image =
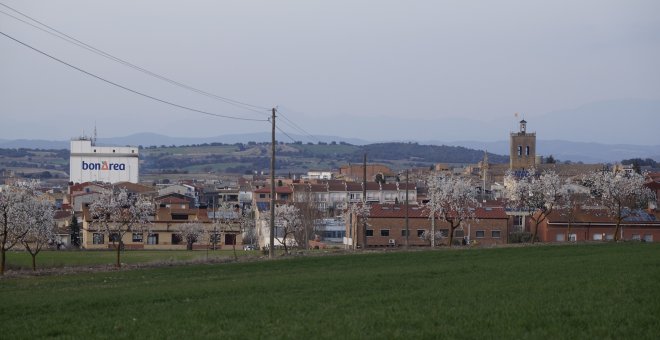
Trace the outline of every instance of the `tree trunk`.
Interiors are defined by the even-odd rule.
[[[435,246],[435,214],[434,212],[431,218],[431,247],[434,248]]]
[[[120,244],[115,244],[116,250],[116,268],[120,268],[121,267],[120,256],[120,251],[121,249]]]
[[[618,242],[619,240],[620,224],[620,220],[617,220],[616,227],[615,225],[614,238],[614,242]]]
[[[0,249],[0,258],[1,256],[0,263],[0,275],[4,275],[5,270],[6,258],[6,251],[3,244],[2,248],[1,246]]]
[[[232,243],[233,250],[235,261],[237,261],[236,245],[236,236],[234,239],[233,245]]]
[[[32,270],[35,271],[36,271],[36,254],[32,254],[31,252],[32,262]]]
[[[453,247],[454,232],[456,228],[453,224],[453,222],[450,222],[449,239],[449,246],[450,248]]]
[[[537,237],[538,227],[539,222],[538,221],[534,221],[534,229],[532,234],[531,243],[534,244],[536,240]]]

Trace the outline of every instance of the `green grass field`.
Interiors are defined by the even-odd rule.
[[[0,279],[0,320],[2,339],[43,337],[89,338],[352,338],[439,338],[552,339],[561,338],[592,339],[611,338],[656,339],[660,331],[660,244],[629,244],[582,245],[371,253],[350,255],[299,257],[257,262],[196,265],[51,276]]]
[[[173,263],[177,262],[210,259],[234,258],[233,250],[209,250],[208,252],[203,250],[190,251],[182,250],[166,250],[162,251],[142,250],[129,250],[121,252],[121,262],[127,264],[134,264]],[[43,251],[37,255],[37,269],[71,267],[81,267],[90,266],[94,267],[103,266],[113,266],[116,260],[116,253],[109,250],[107,251]],[[31,257],[27,252],[21,251],[7,252],[7,266],[10,270],[19,271],[27,271],[31,270]],[[253,255],[257,252],[244,252],[240,246],[237,246],[237,256]]]

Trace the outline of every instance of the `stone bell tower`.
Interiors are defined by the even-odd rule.
[[[529,134],[526,130],[526,126],[527,122],[524,119],[520,121],[520,128],[519,132],[512,132],[510,135],[510,170],[517,170],[530,169],[535,167],[536,157],[536,134],[533,132]]]

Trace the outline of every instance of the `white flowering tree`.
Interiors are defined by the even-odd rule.
[[[437,243],[441,242],[447,237],[440,231],[431,231],[425,230],[420,237],[420,239],[427,241],[433,247]]]
[[[567,189],[560,177],[553,171],[546,171],[538,177],[533,170],[529,170],[526,176],[521,176],[517,179],[513,172],[508,171],[505,176],[506,192],[509,207],[525,213],[529,217],[533,224],[531,242],[533,243],[537,240],[538,227],[561,203],[567,193]]]
[[[645,184],[644,176],[636,173],[626,174],[605,171],[593,173],[586,178],[584,184],[589,187],[594,198],[595,203],[602,207],[607,215],[615,221],[614,241],[619,241],[621,234],[621,222],[628,218],[638,217],[642,214],[642,209],[648,206],[649,201],[655,199],[655,195]]]
[[[125,189],[121,189],[115,190],[101,194],[89,207],[90,213],[92,218],[91,227],[96,228],[101,232],[108,236],[116,251],[116,267],[121,267],[120,256],[120,252],[124,235],[128,233],[143,233],[149,231],[150,218],[154,213],[154,206],[150,199],[140,195],[128,193]]]
[[[27,202],[28,208],[28,212],[27,217],[24,221],[25,225],[23,230],[27,231],[20,241],[23,246],[30,254],[32,258],[32,269],[36,271],[36,257],[45,246],[55,242],[54,221],[53,219],[54,213],[52,206],[48,201],[42,200],[37,197],[33,197]]]
[[[288,253],[287,240],[293,236],[293,234],[302,230],[303,226],[300,216],[300,210],[296,207],[292,205],[280,205],[275,208],[275,221],[276,231],[274,236],[284,247],[285,253]]]
[[[436,212],[439,219],[449,223],[449,246],[453,244],[454,231],[461,226],[464,221],[472,220],[476,220],[476,209],[479,205],[477,198],[477,190],[472,184],[470,180],[460,177],[444,177],[432,182],[429,188],[429,194],[433,199],[427,204],[426,210],[432,212]]]
[[[369,220],[371,212],[371,205],[365,202],[360,203],[352,203],[347,206],[346,211],[349,216],[353,216],[356,224],[362,224],[363,248],[366,248],[367,244],[366,233],[369,225]],[[356,232],[354,236],[357,237],[358,233]]]
[[[250,207],[245,207],[247,208],[242,209],[239,219],[240,230],[242,234],[243,244],[252,244],[256,243],[257,234],[256,233],[256,226],[254,212]]]
[[[189,222],[180,224],[175,227],[177,233],[186,244],[186,250],[193,250],[193,244],[199,241],[204,234],[204,228],[202,224],[198,222]]]
[[[21,188],[13,186],[8,186],[0,192],[0,275],[4,274],[6,267],[6,252],[18,244],[28,231],[25,227],[29,212],[29,206],[30,196],[27,191]]]
[[[440,178],[434,174],[430,174],[427,179],[427,188],[429,188],[428,192],[427,197],[429,201],[424,205],[424,210],[428,215],[429,219],[431,219],[431,231],[429,232],[425,231],[423,235],[422,234],[422,239],[426,240],[430,242],[431,247],[435,247],[437,241],[439,241],[443,238],[437,236],[445,236],[440,232],[436,232],[435,223],[436,217],[441,208],[440,204],[437,204],[439,197],[439,192],[438,188],[440,184]]]

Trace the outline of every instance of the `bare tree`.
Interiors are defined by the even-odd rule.
[[[479,205],[477,198],[477,190],[472,184],[470,180],[459,177],[444,177],[433,183],[429,188],[429,194],[434,198],[429,203],[427,210],[437,212],[439,218],[449,224],[449,245],[453,246],[454,231],[461,226],[463,221],[472,220],[476,220],[476,209]]]
[[[254,213],[250,207],[244,208],[241,212],[239,219],[240,230],[242,234],[242,238],[244,243],[252,244],[256,243],[256,226]]]
[[[36,271],[36,257],[43,248],[49,244],[55,242],[54,223],[53,217],[54,213],[50,203],[33,196],[32,199],[27,202],[28,206],[28,214],[25,227],[26,232],[20,241],[23,246],[30,254],[32,258],[32,270]]]
[[[25,189],[14,186],[9,186],[0,192],[0,275],[4,274],[6,267],[6,252],[18,244],[28,231],[25,227],[25,222],[28,218],[29,212],[29,205],[30,197],[28,193]]]
[[[199,241],[201,237],[204,233],[204,228],[202,224],[198,222],[186,222],[188,223],[181,224],[176,227],[176,232],[180,235],[182,240],[186,242],[186,250],[193,250],[193,244]]]
[[[607,215],[614,219],[616,223],[614,234],[614,241],[618,241],[622,233],[621,228],[621,222],[628,218],[640,216],[644,207],[648,206],[649,201],[655,199],[655,195],[645,184],[644,176],[636,173],[626,174],[603,171],[594,173],[586,178],[585,184],[590,187],[596,203],[602,207]]]
[[[296,207],[292,205],[281,205],[276,207],[275,212],[275,218],[276,232],[274,236],[284,247],[285,253],[288,253],[288,247],[287,245],[288,241],[295,233],[300,231],[303,227],[300,217],[300,210]]]
[[[553,211],[560,203],[562,199],[566,194],[566,188],[558,175],[552,171],[547,171],[537,177],[531,169],[529,175],[518,178],[511,172],[507,172],[505,180],[508,200],[508,206],[524,212],[529,215],[530,219],[534,224],[531,241],[533,243],[537,240],[538,227]]]
[[[97,228],[106,235],[112,243],[116,251],[116,267],[121,267],[120,257],[120,253],[123,243],[122,241],[125,234],[135,232],[142,233],[149,230],[148,226],[150,218],[154,213],[154,207],[152,202],[145,197],[137,194],[130,194],[123,188],[102,194],[89,207],[92,220],[91,224],[93,228]]]
[[[300,219],[302,226],[298,231],[294,232],[294,237],[297,244],[307,248],[308,242],[317,230],[317,221],[323,217],[323,213],[319,209],[317,200],[314,193],[310,190],[299,193],[296,197],[297,200],[295,206],[300,210]]]
[[[225,203],[219,206],[219,218],[218,222],[221,230],[224,234],[226,239],[227,235],[232,235],[232,247],[235,260],[237,260],[236,245],[238,236],[241,232],[241,227],[240,223],[241,215],[239,206],[229,203]]]

